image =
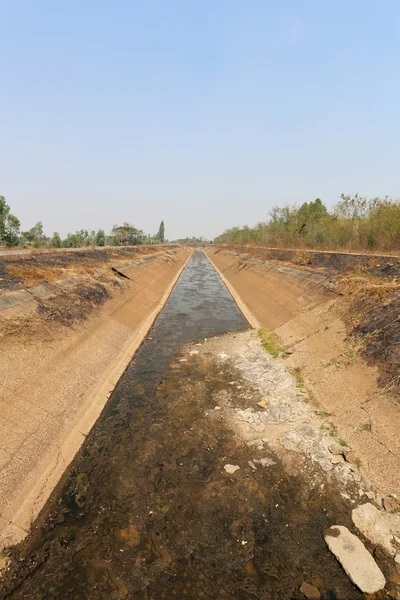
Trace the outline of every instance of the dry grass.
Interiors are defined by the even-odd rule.
[[[312,261],[311,256],[309,252],[305,250],[297,250],[293,255],[291,262],[296,265],[301,266],[305,266],[310,265]]]
[[[47,281],[53,281],[63,276],[64,274],[64,270],[60,268],[33,265],[29,265],[22,263],[20,264],[16,263],[8,266],[7,273],[10,277],[14,277],[26,280],[28,282],[44,280]]]

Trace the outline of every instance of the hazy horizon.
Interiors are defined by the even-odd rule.
[[[398,142],[400,136],[399,95],[400,5],[396,2],[346,2],[288,1],[280,3],[231,1],[188,3],[176,0],[163,1],[102,3],[5,1],[0,4],[2,31],[0,43],[1,97],[0,195],[4,195],[25,231],[41,220],[47,236],[58,230],[62,236],[79,229],[109,229],[125,220],[149,233],[156,233],[163,218],[168,239],[198,236],[213,238],[227,228],[266,220],[271,206],[309,201],[319,197],[330,207],[339,201],[341,193],[399,197]]]

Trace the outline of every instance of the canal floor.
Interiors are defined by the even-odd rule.
[[[51,498],[26,541],[12,550],[10,566],[2,582],[1,598],[40,600],[195,599],[304,599],[298,588],[307,580],[325,599],[352,600],[365,597],[354,587],[326,547],[322,532],[336,521],[350,526],[348,504],[325,480],[323,471],[305,466],[296,455],[287,465],[267,446],[267,458],[256,460],[254,446],[245,442],[223,411],[224,406],[245,410],[250,400],[254,403],[258,393],[229,359],[230,348],[239,354],[258,341],[207,258],[199,252],[193,255],[149,334],[120,381],[80,453]],[[271,360],[266,357],[265,370],[270,369]]]

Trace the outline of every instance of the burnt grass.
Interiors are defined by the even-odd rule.
[[[11,274],[13,270],[35,274],[35,270],[45,273],[47,269],[50,276],[51,270],[65,272],[61,277],[68,275],[68,269],[78,268],[82,271],[99,268],[103,265],[123,259],[134,259],[138,256],[148,255],[150,257],[161,250],[169,250],[177,246],[143,246],[139,245],[135,247],[120,247],[101,249],[92,248],[70,251],[39,251],[24,255],[9,255],[0,257],[0,291],[8,291],[19,289],[27,283],[32,283],[22,276]],[[36,284],[46,280],[46,276],[34,277]]]
[[[239,254],[247,254],[251,257],[267,260],[274,260],[292,263],[296,265],[323,268],[335,273],[348,273],[356,271],[365,272],[373,276],[381,278],[385,277],[389,278],[400,277],[400,257],[396,257],[383,255],[359,254],[355,254],[343,252],[323,252],[304,249],[274,249],[258,247],[246,247],[238,245],[224,245],[219,249],[233,251]]]
[[[288,475],[277,457],[274,466],[253,473],[247,463],[255,454],[230,431],[222,419],[208,417],[215,407],[214,393],[230,387],[228,381],[241,379],[233,369],[199,356],[187,363],[178,362],[177,356],[163,381],[151,393],[146,380],[130,380],[128,374],[121,380],[102,416],[89,436],[83,448],[37,521],[29,538],[11,551],[11,563],[1,583],[1,599],[60,600],[128,600],[193,599],[230,599],[253,600],[258,598],[299,600],[303,597],[298,590],[303,581],[313,581],[320,589],[322,599],[356,600],[365,596],[356,590],[325,545],[322,532],[338,522],[351,527],[350,506],[328,482],[322,489],[323,474],[308,473],[305,465],[297,477]],[[240,470],[229,476],[222,467],[227,463],[240,465]]]
[[[79,284],[68,292],[64,292],[55,297],[47,300],[41,300],[37,309],[37,314],[46,321],[66,326],[70,326],[78,324],[87,318],[94,308],[101,306],[107,299],[111,298],[112,294],[106,286],[100,283],[96,282],[91,284]],[[114,288],[120,287],[120,283],[117,279],[112,282]]]
[[[325,268],[328,275],[334,277],[339,275],[360,277],[367,276],[365,287],[368,292],[349,302],[349,311],[345,313],[344,318],[348,325],[349,337],[360,337],[364,343],[363,354],[369,364],[376,364],[379,368],[378,385],[394,393],[400,402],[400,291],[399,286],[383,293],[379,288],[382,283],[400,280],[400,257],[377,255],[349,254],[337,252],[322,252],[307,250],[272,249],[256,247],[245,247],[237,245],[221,246],[221,250],[235,251],[239,254],[247,254],[252,258],[276,260],[292,263],[298,266]],[[351,286],[347,285],[345,294],[351,290]],[[379,287],[374,290],[374,279]]]
[[[355,299],[351,305],[351,313],[358,315],[357,324],[353,327],[352,335],[360,337],[364,342],[363,354],[371,364],[377,364],[379,368],[379,384],[390,391],[394,391],[400,398],[400,289],[397,287],[382,295],[379,289],[371,290],[371,292]]]

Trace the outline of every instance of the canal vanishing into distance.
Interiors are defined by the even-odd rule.
[[[119,382],[83,448],[56,489],[39,519],[40,523],[14,553],[9,577],[4,578],[1,597],[36,600],[191,599],[272,599],[305,598],[297,591],[305,576],[322,590],[322,598],[355,600],[364,597],[351,583],[333,556],[329,554],[321,533],[336,518],[343,524],[349,523],[348,509],[342,498],[316,480],[312,490],[300,465],[297,475],[289,474],[271,449],[266,468],[250,468],[255,450],[241,440],[221,411],[222,402],[245,408],[256,393],[228,359],[230,350],[242,338],[244,354],[255,335],[205,254],[199,251],[193,254],[154,325]]]

